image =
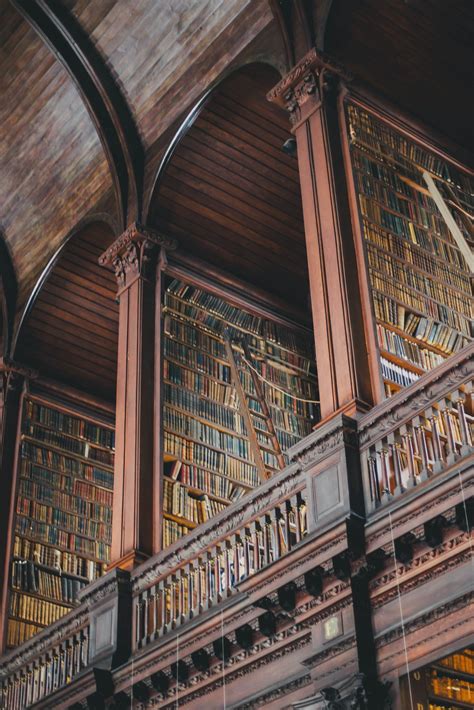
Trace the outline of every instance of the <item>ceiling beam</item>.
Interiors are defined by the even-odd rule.
[[[122,226],[126,227],[128,223],[141,220],[142,214],[144,159],[144,149],[130,109],[104,58],[74,16],[58,0],[10,0],[15,7],[41,37],[65,68],[77,87],[96,129],[107,157],[113,180]]]

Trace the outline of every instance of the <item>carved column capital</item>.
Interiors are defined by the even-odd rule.
[[[31,368],[26,367],[6,356],[0,358],[0,388],[5,396],[7,391],[16,389],[22,386],[24,379],[34,379],[38,376],[38,372]]]
[[[336,88],[342,78],[347,81],[351,80],[351,76],[343,67],[316,48],[312,48],[303,58],[267,95],[268,100],[275,103],[289,112],[291,123],[296,126],[322,104],[325,95],[328,91]]]
[[[152,274],[155,263],[155,257],[159,248],[173,250],[177,248],[177,241],[138,223],[134,223],[117,238],[99,258],[99,265],[104,266],[113,266],[118,285],[119,294],[124,288],[128,288],[139,276],[146,279]]]

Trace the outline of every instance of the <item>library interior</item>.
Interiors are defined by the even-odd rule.
[[[474,146],[468,97],[474,82],[474,6],[467,0],[243,0],[1,0],[0,243],[0,709],[46,709],[335,710],[458,710],[474,707],[474,409],[473,392]]]

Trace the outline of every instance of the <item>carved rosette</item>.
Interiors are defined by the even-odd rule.
[[[290,115],[290,121],[294,126],[306,118],[310,113],[321,105],[327,91],[335,88],[341,79],[348,81],[352,78],[343,67],[319,50],[313,48],[305,56],[267,95],[268,100],[287,110]]]
[[[118,285],[119,293],[140,277],[146,279],[152,278],[157,255],[159,248],[171,251],[177,248],[177,241],[165,236],[151,229],[144,227],[138,223],[134,223],[120,236],[114,242],[99,258],[99,265],[104,266],[113,266]]]

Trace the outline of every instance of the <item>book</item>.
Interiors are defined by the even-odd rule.
[[[390,394],[398,388],[411,384],[418,375],[441,364],[445,358],[466,346],[473,338],[474,304],[470,271],[456,242],[424,183],[422,171],[427,170],[437,179],[442,189],[446,184],[459,203],[472,210],[473,185],[469,176],[454,168],[450,163],[403,135],[368,111],[349,102],[346,107],[351,143],[350,148],[355,187],[357,192],[361,229],[364,239],[378,341],[381,352],[381,370]],[[468,236],[463,225],[460,229]]]
[[[82,587],[105,572],[110,556],[113,484],[114,428],[62,410],[52,402],[37,401],[34,396],[28,396],[24,402],[19,453],[14,545],[10,580],[11,584],[8,631],[8,645],[21,643],[42,628],[57,620],[76,603],[78,593]]]
[[[195,526],[215,515],[260,483],[261,467],[270,475],[279,470],[285,462],[284,452],[310,432],[319,415],[317,406],[311,402],[318,399],[314,357],[310,333],[272,321],[235,306],[219,296],[178,280],[168,282],[164,297],[163,336],[163,385],[164,471],[163,495],[164,505],[164,544],[170,544]]]

